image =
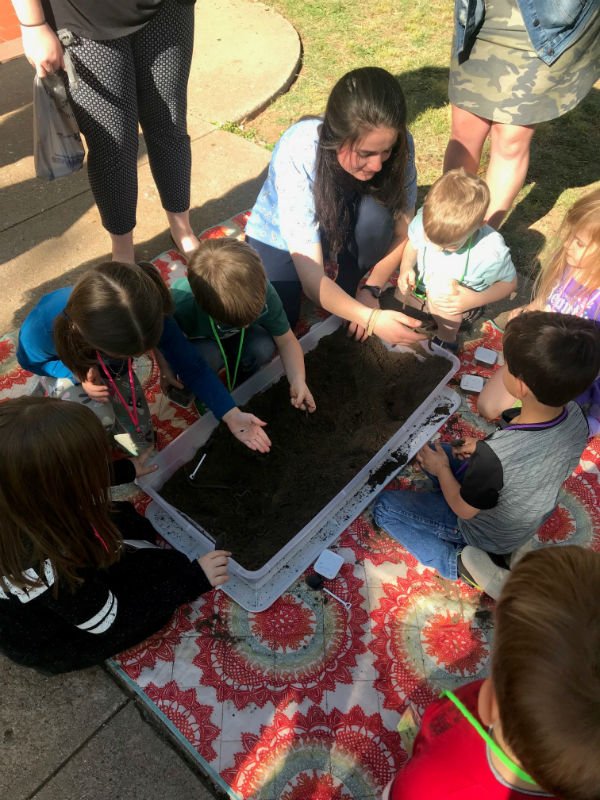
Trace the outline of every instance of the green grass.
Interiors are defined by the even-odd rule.
[[[303,43],[303,63],[297,79],[288,92],[280,97],[256,119],[244,125],[242,135],[271,148],[284,130],[305,114],[322,113],[330,89],[338,78],[352,68],[370,65],[382,66],[398,76],[407,98],[410,129],[414,137],[421,199],[427,188],[439,176],[449,132],[449,110],[447,96],[448,67],[451,43],[453,2],[447,0],[332,0],[264,0],[296,28]],[[534,140],[528,179],[503,230],[519,268],[529,272],[537,253],[556,229],[566,209],[580,194],[600,181],[599,137],[600,89],[596,87],[578,108],[560,119],[538,126]]]

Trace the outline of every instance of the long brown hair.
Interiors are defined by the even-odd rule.
[[[105,262],[87,272],[75,285],[63,313],[55,319],[53,333],[58,356],[80,379],[84,379],[88,369],[97,363],[96,350],[116,356],[137,356],[155,347],[162,335],[164,315],[172,312],[172,301],[168,290],[158,272],[151,264],[143,262],[138,265],[115,262]]]
[[[110,518],[110,455],[107,437],[98,418],[84,405],[41,397],[22,397],[0,403],[0,576],[18,587],[39,586],[42,581],[25,573],[30,567],[43,577],[45,561],[50,560],[56,577],[55,586],[62,583],[73,588],[81,579],[81,569],[106,567],[118,559],[121,546],[121,536]]]
[[[574,236],[585,229],[591,234],[589,252],[585,255],[575,277],[577,281],[582,287],[580,295],[590,294],[600,287],[600,187],[577,200],[566,214],[558,233],[556,242],[548,259],[538,275],[533,288],[533,297],[539,299],[545,304],[555,286],[563,281],[568,271],[567,250]]]
[[[543,789],[564,800],[598,800],[600,794],[600,617],[598,610],[598,592],[600,588],[600,554],[580,546],[546,547],[528,554],[512,569],[497,606],[492,665],[492,679],[498,703],[503,737],[524,768]]]
[[[344,197],[344,188],[363,194],[369,194],[388,207],[394,216],[405,208],[405,173],[408,157],[405,99],[398,80],[383,68],[365,67],[348,72],[336,83],[329,96],[322,125],[320,129],[317,153],[314,192],[317,221],[325,234],[333,258],[341,250],[350,226],[351,214]],[[359,181],[347,173],[338,162],[337,154],[344,144],[353,145],[368,132],[385,126],[398,132],[397,139],[390,156],[384,163],[381,170],[369,181]]]

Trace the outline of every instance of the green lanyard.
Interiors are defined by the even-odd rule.
[[[446,690],[441,693],[441,697],[446,696],[456,706],[461,713],[479,734],[505,767],[526,783],[537,786],[536,782],[531,777],[531,776],[509,758],[474,716],[458,698],[453,692]]]
[[[418,284],[413,293],[417,298],[422,300],[426,299],[426,292],[424,283],[426,271],[426,259],[427,247],[425,244],[423,254],[423,269],[421,274],[418,279]],[[463,272],[458,282],[462,284],[464,281],[467,275],[471,249],[473,236],[473,233],[467,241],[467,252]]]
[[[233,380],[231,380],[228,359],[224,349],[215,324],[213,318],[209,317],[211,328],[216,342],[219,348],[224,364],[228,389],[231,392],[235,386],[245,338],[246,329],[242,328],[240,332],[240,340],[234,369]]]

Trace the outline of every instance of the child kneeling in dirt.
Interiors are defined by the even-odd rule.
[[[217,372],[224,367],[230,392],[239,383],[271,360],[277,346],[290,386],[292,406],[313,412],[316,407],[313,397],[306,383],[303,351],[292,330],[276,290],[268,281],[263,265],[257,253],[247,243],[231,238],[205,239],[191,256],[188,265],[188,277],[176,280],[171,291],[175,306],[175,318],[186,335],[194,344],[206,362]]]
[[[453,351],[457,349],[456,340],[461,323],[475,310],[510,295],[517,286],[516,273],[509,250],[500,234],[483,221],[489,204],[489,189],[484,181],[460,168],[447,172],[433,184],[421,209],[410,224],[408,233],[409,239],[403,253],[395,299],[409,306],[431,313],[438,327],[433,341],[440,346]]]
[[[594,321],[566,315],[535,311],[522,314],[507,325],[503,343],[506,363],[505,382],[510,394],[522,401],[522,407],[505,413],[506,424],[484,440],[468,439],[458,448],[426,445],[417,455],[417,462],[432,478],[436,488],[433,492],[385,491],[379,496],[374,509],[374,520],[425,565],[435,568],[443,577],[455,580],[460,577],[475,585],[467,562],[470,551],[507,555],[527,542],[554,509],[561,486],[577,465],[587,443],[588,425],[582,410],[572,399],[580,394],[594,381],[600,369],[600,330]]]
[[[505,586],[496,609],[491,678],[471,683],[443,696],[427,708],[410,760],[384,792],[383,800],[445,800],[501,800],[550,796],[564,800],[596,800],[600,795],[600,715],[598,705],[600,682],[597,655],[600,650],[600,617],[597,612],[597,597],[600,584],[600,554],[575,546],[540,549],[525,556],[515,568]]]

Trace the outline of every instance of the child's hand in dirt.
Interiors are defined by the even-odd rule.
[[[296,379],[290,383],[290,393],[291,403],[295,408],[313,413],[316,409],[316,405],[313,396],[306,383],[303,379]]]
[[[437,477],[445,468],[449,466],[449,461],[447,455],[437,440],[432,447],[428,442],[417,454],[415,458],[418,465],[427,472]]]
[[[109,402],[110,396],[109,388],[106,385],[102,380],[98,368],[94,366],[88,369],[85,380],[81,384],[82,387],[91,399],[97,402],[105,403]]]
[[[409,294],[416,286],[416,273],[414,268],[410,268],[405,271],[400,273],[397,285],[398,292],[403,295]]]
[[[198,563],[204,572],[212,587],[216,587],[225,583],[229,580],[228,569],[228,565],[231,554],[229,551],[221,550],[215,550],[210,552],[198,559]]]
[[[462,444],[456,445],[452,445],[453,454],[459,459],[465,459],[471,456],[475,451],[478,440],[472,437],[464,437],[462,440]]]
[[[226,413],[222,418],[225,423],[233,435],[250,449],[265,453],[270,452],[271,442],[263,428],[268,424],[255,416],[242,411],[236,407]]]
[[[141,477],[155,472],[158,468],[158,464],[149,464],[148,462],[155,453],[156,452],[153,448],[149,447],[138,456],[130,459],[134,466],[136,473],[136,477]]]

